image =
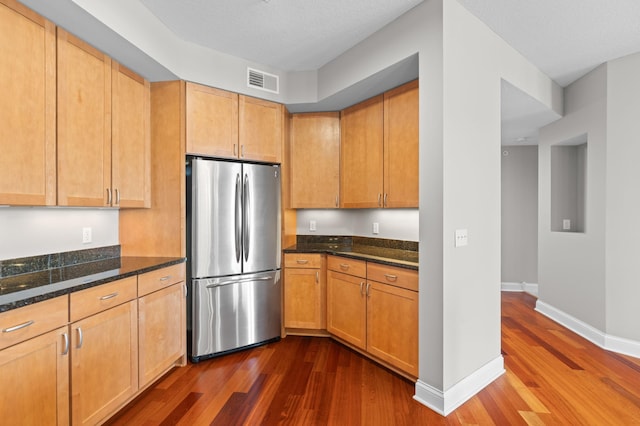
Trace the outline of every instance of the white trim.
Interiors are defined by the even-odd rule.
[[[537,300],[535,310],[600,347],[607,350],[635,357],[640,359],[640,342],[607,334],[596,328],[556,308],[542,301]]]
[[[501,291],[512,292],[525,292],[537,297],[538,295],[538,283],[516,282],[501,282]]]
[[[420,380],[416,381],[414,399],[443,416],[446,416],[452,412],[488,385],[504,373],[504,362],[502,354],[456,384],[445,392],[443,392]]]

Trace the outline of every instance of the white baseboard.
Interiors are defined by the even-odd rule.
[[[518,292],[525,292],[533,295],[537,297],[538,295],[538,283],[514,282],[501,282],[501,291]]]
[[[535,310],[600,347],[607,350],[635,357],[640,359],[640,342],[628,339],[610,335],[538,299]]]
[[[502,354],[456,384],[447,391],[443,392],[420,380],[416,381],[414,399],[443,416],[446,416],[452,412],[504,373],[504,362]]]

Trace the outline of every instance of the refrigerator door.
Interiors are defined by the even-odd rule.
[[[193,299],[192,358],[194,362],[225,352],[279,338],[281,330],[281,287],[280,270],[266,273],[245,275],[197,280],[193,280]]]
[[[280,236],[280,207],[281,203],[280,196],[280,166],[252,164],[243,164],[243,201],[244,205],[243,224],[243,273],[248,273],[279,269],[281,245]]]
[[[242,175],[242,165],[238,163],[193,159],[192,163],[191,192],[191,277],[196,278],[239,274],[242,273]]]

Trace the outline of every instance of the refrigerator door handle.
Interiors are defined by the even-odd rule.
[[[229,280],[207,285],[206,287],[209,288],[213,288],[228,285],[241,283],[261,281],[269,281],[273,280],[273,277],[269,276],[268,277],[250,278],[234,280]]]
[[[241,203],[241,193],[240,182],[241,178],[239,172],[236,176],[235,197],[235,240],[236,262],[241,262],[241,253],[242,243],[241,238],[242,232],[241,223],[243,220],[242,216]]]
[[[243,236],[244,256],[244,260],[248,261],[250,249],[250,233],[249,214],[251,207],[250,203],[251,197],[249,193],[249,181],[248,174],[245,173],[244,179],[243,194],[244,199],[243,208]]]

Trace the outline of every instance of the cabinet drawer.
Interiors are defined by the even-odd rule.
[[[9,311],[0,314],[0,349],[2,349],[68,324],[68,296],[64,295],[59,297],[30,305]]]
[[[127,278],[101,285],[77,292],[70,295],[70,321],[73,322],[121,304],[134,299],[137,297],[137,276]]]
[[[322,261],[322,254],[295,253],[286,253],[284,256],[284,263],[285,267],[290,268],[320,268]]]
[[[138,295],[142,296],[185,280],[185,264],[183,263],[148,272],[138,276]]]
[[[418,271],[413,270],[368,262],[367,265],[367,276],[368,280],[380,282],[414,291],[418,291]]]
[[[343,257],[333,256],[328,256],[328,269],[360,277],[366,277],[366,262],[358,260]]]

